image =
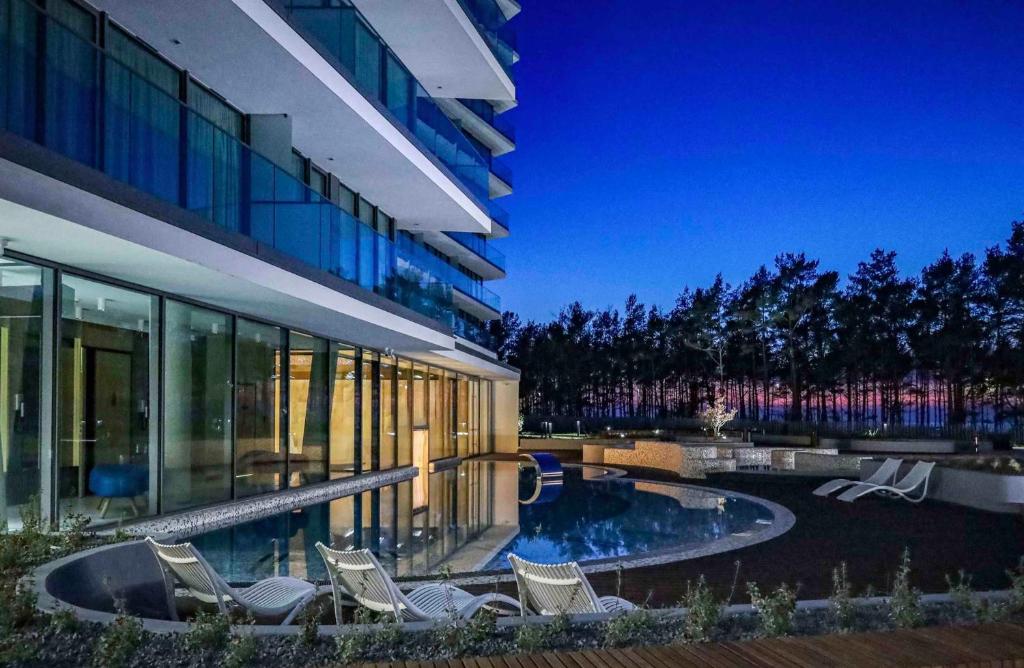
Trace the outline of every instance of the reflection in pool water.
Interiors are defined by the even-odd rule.
[[[531,470],[521,472],[515,462],[468,461],[455,469],[429,474],[429,496],[424,507],[415,509],[411,481],[195,536],[191,540],[230,582],[247,582],[274,575],[287,575],[325,581],[324,565],[314,547],[319,540],[341,549],[370,546],[393,575],[404,576],[436,573],[446,566],[454,572],[508,568],[506,556],[510,551],[530,560],[550,563],[571,560],[584,561],[646,554],[657,550],[693,548],[736,533],[755,533],[771,525],[772,511],[757,502],[695,488],[594,478],[595,469],[568,467],[560,490],[546,490],[529,505],[519,503],[535,496]]]

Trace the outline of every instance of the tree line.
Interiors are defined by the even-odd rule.
[[[578,301],[567,306],[550,322],[523,321],[511,311],[490,324],[501,358],[522,370],[520,393],[523,415],[660,419],[695,416],[703,407],[721,400],[739,412],[739,419],[934,426],[967,425],[999,430],[1024,423],[1024,221],[1014,221],[1008,241],[988,249],[980,259],[969,253],[955,258],[946,252],[917,276],[900,275],[895,252],[877,249],[842,282],[838,272],[821,268],[819,262],[800,253],[782,253],[739,286],[728,285],[719,274],[710,286],[683,290],[670,310],[644,304],[633,294],[620,309],[587,310]]]

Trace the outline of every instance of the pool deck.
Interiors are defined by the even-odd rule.
[[[705,485],[746,493],[779,503],[794,512],[796,524],[789,532],[769,541],[725,553],[668,564],[623,570],[621,596],[656,607],[677,606],[689,581],[703,574],[714,589],[724,597],[732,588],[737,560],[741,564],[733,603],[746,603],[745,583],[751,580],[770,587],[783,582],[798,586],[800,599],[827,598],[831,590],[831,569],[845,561],[856,596],[870,586],[877,592],[888,591],[892,576],[904,547],[911,549],[912,584],[927,593],[948,592],[947,575],[954,576],[961,568],[972,576],[975,590],[1004,589],[1009,585],[1005,572],[1016,565],[1024,553],[1024,518],[1020,515],[997,514],[934,501],[915,504],[877,497],[863,498],[851,504],[813,496],[810,492],[829,476],[820,477],[731,473],[709,475]],[[588,576],[599,595],[616,593],[616,572],[607,572]],[[661,471],[632,469],[629,476],[648,480],[680,482],[678,477]],[[504,584],[500,587],[514,594],[514,585]]]
[[[883,666],[956,666],[987,667],[1024,666],[1024,627],[1011,624],[988,624],[968,627],[938,627],[910,630],[807,637],[791,637],[734,642],[549,653],[416,663],[408,662],[392,664],[404,668],[610,668],[687,668],[692,667],[739,668],[749,666],[836,666],[864,668]]]

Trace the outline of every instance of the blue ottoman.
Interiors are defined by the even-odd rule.
[[[129,500],[133,514],[138,517],[139,512],[135,502],[135,497],[145,494],[148,490],[148,470],[142,466],[127,464],[120,465],[103,465],[94,467],[89,473],[89,491],[101,498],[100,507],[101,518],[105,518],[109,509],[111,498],[125,498]]]

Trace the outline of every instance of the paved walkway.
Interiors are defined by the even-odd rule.
[[[402,668],[565,668],[686,668],[692,667],[735,668],[754,666],[785,667],[915,667],[919,666],[1024,667],[1024,626],[1009,624],[988,624],[968,627],[936,627],[903,631],[781,638],[712,644],[553,653],[417,663],[401,662],[390,665]]]

